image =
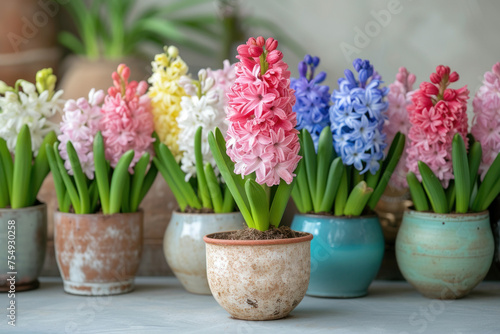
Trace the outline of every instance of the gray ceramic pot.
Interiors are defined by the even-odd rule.
[[[45,259],[47,240],[47,208],[45,203],[30,207],[17,209],[0,209],[0,291],[5,292],[11,290],[12,282],[11,278],[15,279],[15,291],[23,291],[35,289],[39,286],[38,276],[40,275]]]

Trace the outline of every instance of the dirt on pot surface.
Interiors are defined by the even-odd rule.
[[[267,240],[284,239],[288,239],[302,237],[308,235],[308,233],[301,232],[295,231],[291,229],[287,226],[282,226],[278,228],[271,227],[268,231],[260,231],[256,229],[252,228],[248,228],[241,230],[234,231],[230,233],[214,233],[211,237],[215,239],[230,240]]]

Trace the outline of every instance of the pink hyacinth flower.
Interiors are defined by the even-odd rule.
[[[300,148],[298,138],[298,132],[295,128],[296,124],[296,115],[292,110],[295,100],[294,91],[290,87],[290,72],[286,63],[282,59],[284,55],[276,50],[277,41],[271,38],[266,41],[261,37],[249,39],[247,43],[238,47],[238,59],[241,61],[236,64],[236,79],[228,94],[228,115],[229,127],[226,138],[227,144],[227,153],[235,164],[234,172],[243,176],[255,172],[257,183],[271,186],[279,184],[282,179],[289,184],[293,181],[294,171],[301,157],[298,154]]]

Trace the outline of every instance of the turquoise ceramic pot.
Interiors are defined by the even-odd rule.
[[[463,214],[439,214],[409,210],[404,213],[403,221],[396,240],[396,256],[399,267],[405,279],[426,297],[440,299],[456,299],[466,296],[486,275],[492,262],[494,249],[494,242],[487,211],[479,213]]]
[[[369,286],[379,271],[384,253],[384,236],[377,216],[354,217],[340,217],[303,214],[296,214],[291,226],[293,230],[308,232],[314,236],[311,242],[311,274],[307,294],[312,296],[346,298],[359,297],[366,295]]]

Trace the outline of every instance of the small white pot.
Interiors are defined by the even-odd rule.
[[[240,212],[216,214],[196,214],[173,212],[170,222],[165,232],[163,243],[165,257],[171,269],[187,291],[198,294],[211,294],[207,279],[206,266],[206,256],[205,243],[202,238],[207,234],[212,233],[241,229],[245,227],[245,222]]]

